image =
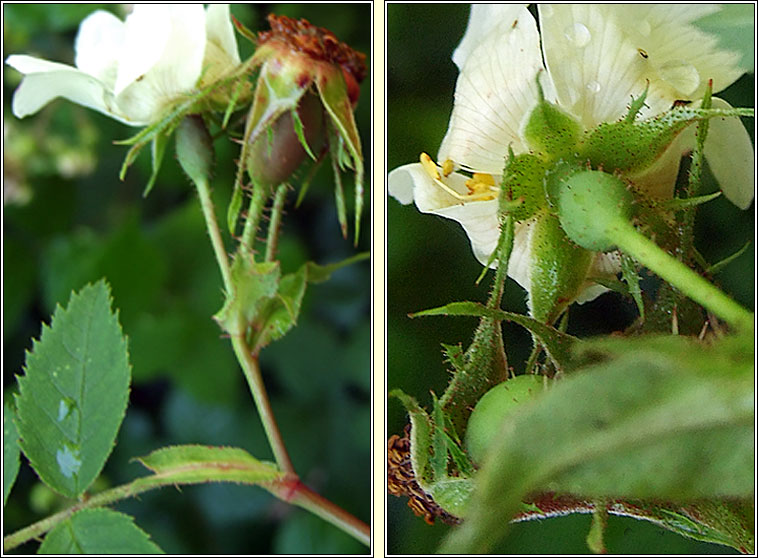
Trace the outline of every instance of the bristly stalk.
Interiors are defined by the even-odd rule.
[[[481,396],[492,386],[508,378],[508,368],[506,355],[502,337],[501,320],[484,316],[480,321],[470,345],[463,356],[462,366],[455,366],[454,374],[440,401],[441,406],[459,433],[463,432],[472,408]],[[501,187],[499,195],[500,236],[496,250],[497,266],[487,305],[491,309],[500,309],[508,265],[513,246],[514,228],[513,218],[509,211],[512,206],[512,193]]]

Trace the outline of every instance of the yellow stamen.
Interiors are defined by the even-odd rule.
[[[432,179],[436,181],[441,180],[441,177],[436,165],[428,154],[424,153],[421,153],[420,158],[420,162],[427,173]]]
[[[495,186],[494,179],[491,175],[475,173],[473,178],[467,181],[466,184],[470,192],[468,195],[460,194],[442,181],[442,177],[437,166],[428,154],[421,152],[420,159],[420,163],[427,174],[433,181],[437,185],[450,195],[455,198],[461,201],[485,201],[494,199],[497,195],[492,193],[497,191]],[[443,163],[442,168],[445,178],[453,171],[453,162],[448,159]]]
[[[447,159],[443,162],[442,167],[442,171],[444,176],[446,177],[450,175],[453,171],[454,169],[454,164],[452,160],[451,159]]]
[[[465,184],[469,191],[469,195],[474,196],[481,200],[490,200],[495,198],[492,192],[495,190],[495,184],[494,177],[491,175],[483,173],[474,173],[473,177],[465,182]]]

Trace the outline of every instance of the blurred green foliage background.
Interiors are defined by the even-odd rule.
[[[439,343],[460,343],[465,347],[470,341],[477,321],[472,318],[407,318],[408,313],[461,300],[486,301],[492,273],[478,286],[474,283],[481,270],[462,228],[454,221],[419,213],[414,206],[402,206],[393,198],[387,199],[387,389],[399,388],[418,399],[421,404],[431,409],[430,389],[440,396],[449,378]],[[426,151],[434,158],[447,128],[458,71],[450,58],[465,30],[469,9],[467,4],[392,4],[387,5],[387,170],[418,161],[419,154]],[[494,553],[505,554],[539,553],[543,554],[588,553],[585,538],[590,526],[590,516],[571,516],[515,525]],[[696,245],[710,263],[732,254],[754,237],[754,206],[742,212],[722,197],[700,208],[696,223]],[[730,548],[688,540],[645,522],[611,516],[605,542],[610,553],[734,553]],[[406,499],[388,496],[388,553],[433,553],[449,528],[441,524],[429,527],[406,506]],[[614,293],[607,293],[592,302],[571,307],[570,333],[583,336],[622,330],[637,316],[635,306]],[[718,275],[718,283],[746,307],[754,307],[754,246],[750,248]],[[520,373],[531,348],[531,338],[517,326],[504,323],[503,330],[510,365]],[[737,106],[754,106],[754,74],[748,74],[718,96]],[[388,435],[401,434],[407,419],[398,400],[388,400]],[[509,278],[503,308],[526,312],[525,291]],[[715,191],[717,186],[708,176],[703,193]],[[752,138],[754,119],[744,119]],[[746,42],[745,49],[753,49],[753,42]]]
[[[223,304],[220,278],[194,190],[172,156],[166,158],[154,189],[146,200],[141,196],[150,171],[149,150],[145,150],[120,183],[117,173],[128,148],[112,144],[138,131],[63,100],[56,100],[36,115],[19,121],[10,113],[12,94],[21,77],[14,69],[4,66],[3,385],[9,402],[32,340],[57,304],[66,305],[71,291],[105,275],[110,283],[123,328],[128,336],[133,375],[130,404],[113,453],[95,490],[127,482],[147,472],[131,459],[166,445],[193,443],[240,446],[262,460],[272,458],[251,397],[228,341],[210,318]],[[366,261],[339,271],[326,283],[309,287],[297,328],[261,353],[263,374],[282,433],[298,473],[306,484],[366,522],[370,522],[370,264]],[[366,548],[330,525],[253,487],[218,484],[159,490],[115,506],[128,514],[168,553],[367,553]],[[370,217],[364,212],[360,247],[341,237],[335,209],[331,168],[327,163],[318,172],[301,207],[294,209],[295,191],[289,194],[279,251],[284,272],[291,272],[306,260],[329,264],[370,248]],[[28,54],[73,65],[73,43],[80,20],[100,7],[124,17],[122,5],[4,4],[4,54]],[[364,4],[233,4],[232,13],[251,30],[267,30],[267,13],[306,18],[370,57],[371,5]],[[7,534],[69,505],[40,484],[30,468],[24,465],[5,509],[3,530]],[[233,182],[238,146],[222,136],[215,144],[217,158],[213,186],[217,215],[225,216]],[[365,80],[356,114],[367,168],[371,168],[371,84]],[[253,52],[252,44],[237,36],[243,60]],[[34,542],[16,549],[26,553],[36,550]],[[352,178],[346,177],[346,188],[352,192]]]

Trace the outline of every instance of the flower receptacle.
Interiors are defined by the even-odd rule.
[[[567,236],[578,245],[588,250],[597,251],[606,251],[614,248],[615,244],[610,233],[613,227],[617,227],[619,223],[628,223],[632,215],[633,196],[621,179],[606,172],[588,170],[590,171],[580,171],[564,179],[559,187],[557,208],[560,223]]]
[[[275,186],[288,180],[308,155],[312,156],[322,149],[325,139],[323,127],[324,119],[322,106],[316,96],[306,93],[300,100],[296,109],[282,114],[271,124],[269,133],[260,135],[249,148],[246,164],[249,176],[254,184]],[[302,139],[298,132],[296,126],[302,126]]]

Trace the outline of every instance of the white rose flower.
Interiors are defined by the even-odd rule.
[[[516,155],[529,151],[522,131],[527,118],[538,101],[536,77],[539,72],[545,98],[565,110],[588,130],[602,122],[614,122],[626,115],[631,99],[641,97],[649,83],[646,105],[637,118],[649,118],[670,109],[675,100],[701,100],[710,78],[715,92],[726,88],[745,71],[738,67],[738,54],[718,49],[714,38],[691,25],[694,20],[720,9],[712,5],[564,5],[538,5],[541,35],[525,4],[473,5],[466,32],[452,58],[459,69],[452,116],[438,155],[439,167],[429,160],[396,168],[388,176],[389,193],[405,205],[413,200],[420,211],[456,220],[464,227],[477,259],[485,265],[496,246],[499,234],[496,194],[485,184],[499,184],[509,146]],[[727,198],[743,209],[749,206],[754,196],[753,149],[747,132],[738,118],[712,118],[704,153]],[[689,127],[649,169],[629,179],[653,197],[671,197],[682,154],[694,146],[694,127]],[[517,224],[508,274],[530,292],[532,253],[532,219]],[[618,268],[615,254],[596,254],[586,277],[614,273]],[[594,298],[606,289],[588,281],[576,299],[580,302]],[[713,108],[729,107],[725,101],[713,98]],[[454,172],[454,168],[473,173],[473,178]]]
[[[173,104],[198,87],[200,80],[209,81],[241,63],[227,4],[211,4],[206,11],[201,4],[180,5],[137,4],[123,22],[108,11],[95,11],[81,23],[75,43],[75,67],[24,55],[11,55],[5,62],[25,75],[13,98],[13,114],[20,118],[35,113],[55,98],[61,97],[105,114],[128,125],[143,126],[155,122]]]

